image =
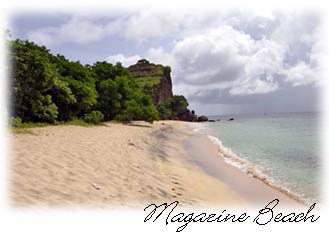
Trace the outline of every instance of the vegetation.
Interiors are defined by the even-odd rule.
[[[131,73],[119,63],[114,65],[106,62],[97,62],[92,65],[82,65],[79,61],[75,62],[67,60],[64,56],[51,54],[47,48],[28,41],[15,40],[9,42],[11,53],[10,59],[12,64],[11,71],[11,93],[13,102],[12,119],[12,125],[18,127],[22,126],[26,123],[49,123],[53,124],[78,120],[82,120],[92,123],[98,123],[101,121],[118,120],[122,121],[141,120],[152,122],[159,119],[158,114],[148,94],[143,93],[141,88],[132,77]]]
[[[93,112],[84,115],[84,120],[88,123],[98,124],[103,120],[104,116],[102,113],[103,112],[97,111],[91,111]]]
[[[139,77],[135,78],[136,83],[137,83],[140,88],[144,88],[146,86],[152,87],[153,86],[159,84],[161,80],[161,76],[146,76],[144,77]]]
[[[160,119],[176,119],[180,112],[186,109],[188,105],[188,103],[185,97],[181,95],[174,95],[174,96],[168,99],[163,103],[162,103],[157,106],[157,110],[159,114]]]
[[[151,63],[147,60],[145,59],[141,59],[137,61],[137,64],[149,64]]]
[[[97,62],[92,65],[84,65],[77,61],[70,61],[62,55],[53,55],[47,48],[26,40],[9,41],[11,66],[10,71],[11,75],[10,90],[13,102],[10,121],[12,126],[18,129],[47,126],[51,124],[70,124],[84,126],[101,123],[102,121],[127,122],[134,120],[142,120],[152,123],[156,120],[163,119],[176,119],[179,114],[187,108],[188,104],[184,96],[173,96],[157,106],[152,105],[153,86],[160,83],[164,73],[170,72],[170,67],[164,67],[160,65],[154,65],[149,74],[141,73],[133,77],[130,71],[122,66],[121,63],[112,64],[107,62]],[[150,64],[146,59],[138,60],[138,64]],[[29,132],[24,130],[18,132]]]

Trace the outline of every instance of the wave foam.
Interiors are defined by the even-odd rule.
[[[261,167],[252,163],[245,159],[243,159],[239,157],[229,148],[224,146],[222,142],[216,137],[209,135],[206,136],[218,147],[218,155],[222,157],[226,163],[227,163],[241,170],[250,176],[261,181],[266,184],[286,194],[290,197],[298,201],[303,203],[308,202],[302,199],[302,197],[295,194],[285,186],[279,185],[277,184],[275,180],[266,175],[263,171],[264,171]]]
[[[203,133],[206,129],[205,125],[200,123],[188,123],[189,127],[190,127],[194,130],[192,131],[198,133]]]

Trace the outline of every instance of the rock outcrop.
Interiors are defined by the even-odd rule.
[[[208,121],[208,117],[207,117],[203,115],[201,116],[199,116],[197,121],[200,122],[204,122]]]
[[[178,117],[177,119],[179,120],[193,122],[197,122],[197,115],[196,115],[192,113],[191,112],[188,108],[186,108],[180,112],[177,117]]]
[[[133,65],[128,68],[144,92],[148,93],[152,98],[153,103],[155,106],[163,102],[167,99],[173,96],[172,87],[172,82],[170,72],[171,74],[171,68],[168,66],[164,66],[157,64],[149,63],[147,60],[143,59],[137,62],[137,64]]]
[[[173,97],[172,87],[171,70],[170,66],[165,66],[158,64],[154,64],[144,59],[141,59],[134,65],[129,66],[128,69],[132,74],[138,85],[139,85],[143,92],[148,94],[151,96],[154,106],[158,106],[160,104]],[[180,109],[173,115],[168,119],[180,120],[185,121],[195,122],[199,121],[198,117],[194,112],[189,110],[189,109],[185,107]],[[207,120],[201,120],[206,121],[209,119],[205,116],[201,116],[201,119],[207,118]]]

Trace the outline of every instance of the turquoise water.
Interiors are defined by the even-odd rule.
[[[321,161],[320,152],[320,115],[316,113],[286,113],[284,114],[258,115],[222,116],[210,116],[209,119],[221,119],[221,122],[209,122],[205,123],[205,127],[210,130],[208,134],[213,136],[212,139],[221,148],[220,151],[225,154],[226,161],[240,168],[253,176],[258,177],[292,195],[296,196],[308,203],[319,202],[321,185],[320,174]],[[226,121],[232,117],[236,120],[233,121]]]

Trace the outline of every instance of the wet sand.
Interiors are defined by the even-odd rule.
[[[280,200],[280,203],[286,206],[296,206],[300,207],[304,204],[296,200],[264,183],[260,180],[252,177],[235,167],[225,162],[223,158],[218,155],[218,148],[205,134],[196,134],[186,139],[185,143],[185,147],[190,157],[190,160],[204,170],[204,172],[216,178],[227,185],[250,205],[259,205],[266,204],[276,198]]]

